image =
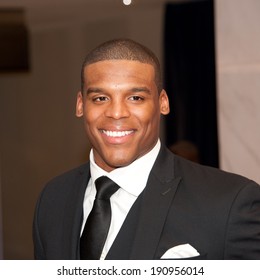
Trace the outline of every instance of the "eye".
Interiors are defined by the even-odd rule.
[[[136,96],[133,96],[129,97],[129,100],[132,101],[142,101],[145,99],[143,97],[135,95]]]
[[[109,100],[108,97],[104,96],[96,96],[98,97],[93,97],[93,99],[92,100],[97,103],[104,102],[108,101]]]

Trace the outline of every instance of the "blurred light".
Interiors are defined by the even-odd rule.
[[[123,4],[126,5],[130,5],[132,2],[132,0],[123,0]]]

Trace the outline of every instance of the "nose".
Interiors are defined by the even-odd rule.
[[[130,112],[128,107],[126,103],[123,100],[119,99],[117,100],[112,100],[106,109],[105,115],[108,117],[115,119],[117,119],[126,118],[130,116]]]

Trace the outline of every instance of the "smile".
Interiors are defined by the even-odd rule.
[[[131,134],[135,131],[132,130],[126,131],[114,131],[102,130],[102,134],[103,133],[110,137],[123,137]]]

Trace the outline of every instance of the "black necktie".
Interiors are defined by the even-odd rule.
[[[110,197],[118,190],[119,186],[113,181],[106,176],[102,176],[95,181],[97,192],[93,207],[88,217],[81,237],[80,244],[80,255],[81,259],[91,260],[99,260],[106,240],[110,225],[111,219],[111,214]]]

